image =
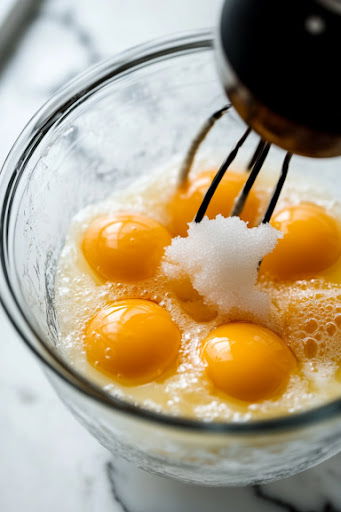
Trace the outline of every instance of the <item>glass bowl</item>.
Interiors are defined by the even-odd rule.
[[[33,118],[20,136],[3,167],[0,184],[1,206],[1,259],[0,278],[2,303],[19,335],[44,366],[45,372],[62,400],[85,427],[110,451],[149,471],[188,482],[211,485],[243,485],[286,477],[303,470],[337,453],[341,448],[340,399],[308,411],[272,419],[242,423],[225,423],[203,422],[160,414],[133,405],[111,396],[66,361],[56,349],[58,327],[54,307],[54,281],[56,265],[72,217],[78,210],[109,195],[111,191],[121,189],[147,173],[169,163],[177,155],[183,155],[198,127],[212,112],[225,104],[226,100],[215,71],[211,33],[202,31],[137,47],[92,68],[57,93]],[[225,155],[245,128],[233,113],[223,119],[209,138],[206,149],[213,148],[218,162]],[[334,173],[341,160],[316,161],[296,157],[291,172],[305,176],[324,173],[325,187],[340,187],[340,174]],[[240,153],[240,162],[246,159],[257,142],[254,134]],[[271,152],[271,165],[276,167],[283,154],[279,149]]]

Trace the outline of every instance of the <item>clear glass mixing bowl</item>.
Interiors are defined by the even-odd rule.
[[[212,485],[242,485],[285,477],[305,469],[335,454],[341,447],[341,399],[306,412],[269,420],[246,423],[207,423],[163,415],[134,406],[107,394],[63,359],[56,349],[58,327],[54,307],[54,280],[56,265],[72,216],[82,207],[105,198],[111,191],[120,189],[154,169],[166,164],[177,154],[183,155],[200,123],[226,101],[215,71],[211,34],[205,31],[134,48],[91,69],[61,90],[33,118],[17,141],[2,170],[0,186],[1,206],[1,301],[19,335],[40,361],[60,397],[79,420],[109,450],[152,472],[189,482]],[[324,173],[325,187],[340,188],[340,159],[314,161],[296,157],[290,171],[305,176]],[[225,116],[205,146],[213,148],[218,160],[226,154],[244,129],[234,114]],[[241,152],[241,160],[248,158],[257,140],[255,135]],[[270,164],[277,168],[282,152],[274,150],[270,155]]]

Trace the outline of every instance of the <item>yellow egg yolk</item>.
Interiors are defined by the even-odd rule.
[[[167,229],[154,220],[142,215],[119,213],[108,217],[101,217],[94,220],[86,230],[82,243],[83,254],[91,268],[101,277],[106,280],[127,282],[143,280],[152,276],[160,263],[165,247],[171,243],[171,237]]]
[[[288,381],[290,374],[296,366],[296,359],[291,351],[281,338],[269,329],[255,324],[239,322],[234,322],[219,327],[211,332],[204,341],[202,349],[202,356],[206,366],[206,373],[216,387],[231,397],[242,401],[255,402],[274,397],[283,390]]]
[[[284,208],[273,216],[271,223],[274,227],[283,233],[283,238],[279,240],[274,250],[264,258],[261,268],[262,273],[267,272],[275,278],[282,280],[293,280],[313,276],[336,263],[341,253],[341,233],[337,221],[327,213],[324,208],[309,202]]]
[[[341,285],[341,257],[340,257],[335,264],[320,273],[315,276],[319,278],[323,278],[328,282],[330,282],[336,284]]]
[[[188,228],[187,224],[193,220],[198,210],[206,192],[210,185],[217,171],[206,171],[201,173],[178,190],[172,198],[169,204],[168,208],[170,216],[170,224],[169,229],[175,235],[186,236]],[[230,216],[235,200],[239,194],[249,174],[227,171],[214,194],[208,207],[206,214],[211,220],[220,214],[226,217]],[[254,226],[257,222],[262,201],[259,193],[254,186],[250,193],[240,216],[242,220],[249,222],[250,227]]]
[[[126,384],[139,384],[149,382],[161,376],[175,361],[179,351],[181,335],[177,326],[172,320],[168,312],[153,302],[140,299],[126,299],[108,304],[91,318],[85,329],[84,346],[88,362],[98,370]]]
[[[188,276],[179,276],[176,278],[170,279],[169,282],[170,289],[174,292],[183,310],[192,318],[198,322],[207,322],[214,319],[217,315],[217,311],[213,307],[206,304],[198,292],[194,289]]]

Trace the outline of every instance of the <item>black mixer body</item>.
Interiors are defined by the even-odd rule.
[[[216,51],[218,67],[224,87],[231,102],[243,120],[267,141],[275,144],[290,152],[313,157],[329,157],[341,155],[341,0],[226,0],[222,11],[216,39]]]

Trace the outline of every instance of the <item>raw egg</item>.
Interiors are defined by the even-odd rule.
[[[176,192],[169,204],[170,224],[170,231],[175,235],[186,236],[188,228],[187,223],[193,221],[206,192],[210,185],[217,171],[206,171],[199,174]],[[206,215],[211,219],[215,218],[218,214],[228,217],[231,213],[235,200],[239,194],[247,178],[247,173],[241,173],[228,171],[223,178],[213,196],[207,210]],[[259,192],[254,186],[248,196],[248,197],[240,216],[242,220],[249,222],[250,227],[254,226],[257,222],[262,201]]]
[[[211,332],[204,341],[202,349],[202,356],[206,366],[206,373],[216,387],[231,397],[242,401],[253,402],[259,401],[276,396],[287,384],[290,374],[296,366],[296,359],[292,352],[280,337],[269,329],[252,323],[234,322],[219,327]]]
[[[171,289],[175,294],[178,301],[182,308],[190,317],[198,322],[207,322],[213,320],[217,315],[216,309],[210,306],[205,303],[202,296],[194,289],[188,276],[179,275],[178,277],[169,280],[169,285]]]
[[[139,299],[127,299],[110,303],[104,307],[91,318],[85,329],[84,346],[88,362],[98,370],[126,384],[139,384],[149,382],[161,376],[175,361],[179,351],[181,335],[179,330],[167,311],[158,305],[150,301]]]
[[[274,227],[283,233],[283,238],[279,240],[274,250],[264,258],[261,268],[262,272],[267,272],[275,278],[282,280],[293,280],[313,276],[336,263],[341,254],[341,235],[340,228],[336,220],[322,207],[315,204],[306,202],[284,208],[273,216],[271,223]]]
[[[323,271],[315,277],[319,277],[323,278],[328,282],[336,284],[341,285],[341,258],[339,258],[335,264]]]
[[[166,228],[154,220],[142,215],[119,213],[108,217],[101,217],[94,220],[86,230],[82,243],[83,253],[88,263],[97,274],[105,280],[129,282],[142,280],[153,276],[162,258],[165,246],[170,245],[171,237]]]

